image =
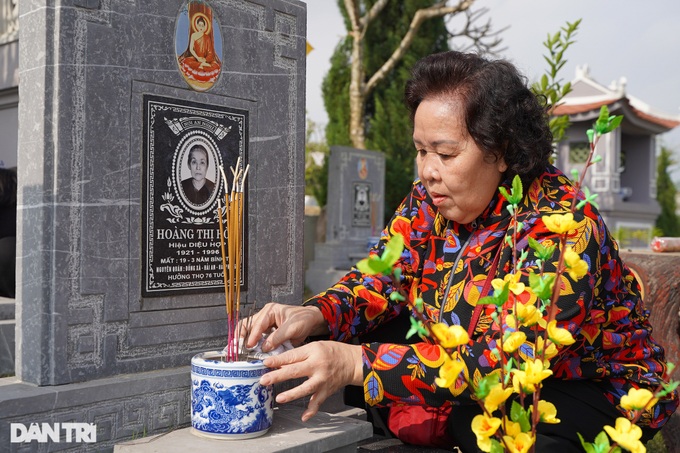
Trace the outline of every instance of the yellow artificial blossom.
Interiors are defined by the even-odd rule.
[[[501,419],[494,417],[490,417],[484,414],[481,414],[474,417],[471,424],[472,430],[476,436],[478,448],[485,452],[490,452],[491,448],[491,442],[490,437],[493,436],[500,426],[501,424]]]
[[[641,410],[652,407],[658,402],[658,398],[655,398],[653,393],[647,389],[641,389],[631,388],[628,392],[628,394],[621,397],[620,403],[623,408],[629,410]]]
[[[551,359],[557,355],[558,351],[556,345],[552,342],[548,341],[547,347],[544,338],[539,336],[536,341],[535,350],[534,348],[535,357],[538,357],[543,352],[546,362],[547,362]],[[546,363],[546,368],[549,365]]]
[[[514,422],[510,420],[506,415],[503,420],[503,427],[505,435],[513,437],[513,438],[523,431],[522,430],[520,423]]]
[[[515,331],[510,334],[503,342],[503,351],[509,354],[514,352],[525,342],[527,337],[525,333],[521,331]]]
[[[567,346],[572,344],[576,341],[571,334],[567,329],[561,328],[556,326],[557,320],[553,320],[548,323],[546,330],[548,334],[549,339],[554,343],[559,346]]]
[[[557,412],[556,407],[551,403],[547,401],[543,400],[539,400],[538,405],[538,410],[541,422],[552,424],[556,424],[560,423],[560,419],[556,418]],[[530,406],[528,410],[533,411],[533,406]]]
[[[519,322],[522,326],[529,327],[539,322],[542,317],[541,313],[533,303],[525,303],[527,304],[518,303],[516,307],[516,317]]]
[[[528,452],[531,447],[534,443],[533,438],[527,433],[522,432],[513,437],[507,435],[503,436],[504,441],[508,448],[511,453],[524,453]]]
[[[484,399],[484,406],[487,411],[490,414],[497,410],[499,406],[505,402],[509,398],[513,391],[512,388],[504,388],[500,383],[492,388]]]
[[[458,378],[458,377],[465,366],[464,362],[460,360],[450,358],[446,353],[444,363],[439,369],[439,377],[435,379],[435,384],[441,388],[449,388],[453,386]]]
[[[461,325],[456,325],[448,326],[442,323],[437,323],[431,326],[431,329],[433,333],[439,341],[440,346],[447,348],[453,348],[458,346],[467,344],[469,341],[469,337],[467,332]]]
[[[511,274],[506,274],[503,279],[497,278],[492,280],[492,285],[495,290],[501,292],[505,284],[505,283],[509,282],[509,291],[516,295],[522,294],[525,290],[525,284],[519,281],[521,274],[519,273],[513,273]]]
[[[587,262],[581,259],[578,253],[577,253],[570,247],[566,247],[564,257],[566,267],[568,272],[570,276],[575,282],[587,274],[588,270],[588,266]]]
[[[543,216],[542,219],[547,229],[552,232],[558,234],[562,234],[567,233],[571,230],[577,228],[578,224],[573,218],[573,213],[568,213],[563,215],[561,214],[554,214],[547,216]]]
[[[615,428],[605,425],[604,429],[614,442],[615,442],[621,447],[633,453],[643,453],[647,450],[640,440],[642,435],[642,431],[640,427],[631,423],[626,417],[619,417],[616,420]]]
[[[536,389],[537,384],[542,383],[540,382],[554,373],[549,369],[544,369],[544,363],[539,359],[526,361],[524,370],[513,370],[513,386],[516,393],[520,393],[522,389],[529,394],[533,393]]]

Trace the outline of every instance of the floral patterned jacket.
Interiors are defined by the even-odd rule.
[[[666,371],[663,348],[652,339],[648,315],[641,300],[639,284],[618,256],[618,247],[596,209],[588,204],[574,215],[579,227],[571,231],[568,243],[589,265],[589,272],[576,282],[567,273],[562,279],[563,287],[558,304],[557,325],[570,331],[577,342],[563,348],[551,362],[554,377],[562,379],[589,379],[601,382],[605,396],[625,414],[618,402],[631,386],[655,389],[663,381]],[[448,221],[439,214],[422,184],[416,180],[409,196],[404,200],[382,234],[381,241],[370,253],[381,254],[386,241],[398,232],[405,237],[405,249],[397,264],[402,270],[401,284],[411,298],[422,297],[427,314],[432,320],[469,327],[475,306],[497,252],[501,253],[496,276],[501,277],[512,269],[512,248],[504,242],[505,233],[513,233],[513,221],[499,192],[478,220],[464,226]],[[439,388],[433,384],[443,360],[439,347],[426,342],[411,344],[363,343],[364,389],[366,403],[373,405],[400,403],[439,406],[450,404],[476,404],[464,379],[459,379],[452,389]],[[305,304],[319,307],[328,323],[332,340],[349,341],[398,316],[408,306],[390,300],[389,295],[396,289],[390,277],[366,276],[354,268],[330,289],[308,300]],[[540,242],[559,240],[544,225],[541,216],[566,212],[571,205],[574,189],[569,179],[556,168],[550,166],[528,189],[518,212],[524,227],[518,234],[518,250],[529,250],[527,239],[530,234]],[[490,306],[483,309],[470,340],[462,354],[466,364],[465,377],[474,381],[500,368],[499,361],[489,352],[500,338],[500,327],[490,316],[496,307]],[[662,426],[678,405],[678,393],[671,393],[644,414],[639,425]],[[528,340],[520,350],[524,357],[532,357],[533,332],[527,331]],[[535,258],[530,250],[521,279],[528,287],[527,267],[535,265]],[[527,299],[534,296],[526,292],[516,297]],[[554,273],[557,254],[551,267]]]

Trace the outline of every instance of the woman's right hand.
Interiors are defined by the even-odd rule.
[[[294,346],[302,344],[306,338],[312,335],[318,335],[329,334],[328,326],[319,308],[311,306],[294,306],[277,303],[268,303],[257,313],[251,317],[241,321],[239,330],[241,337],[247,338],[246,348],[253,348],[264,333],[268,333],[273,329],[262,346],[262,351],[267,352],[281,345],[285,341],[289,339]]]

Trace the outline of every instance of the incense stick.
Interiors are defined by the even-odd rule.
[[[241,261],[243,226],[244,187],[249,165],[244,169],[239,168],[241,159],[239,155],[236,164],[236,168],[230,167],[233,177],[230,193],[227,177],[222,166],[220,167],[225,189],[225,216],[222,215],[221,199],[218,199],[218,218],[220,230],[220,239],[225,290],[225,299],[227,315],[228,343],[225,349],[226,358],[228,362],[239,360],[240,355],[237,341],[240,315]],[[226,248],[225,246],[224,235],[225,223],[227,232]]]

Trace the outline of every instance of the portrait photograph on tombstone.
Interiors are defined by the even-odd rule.
[[[180,184],[185,198],[185,201],[198,208],[209,203],[215,192],[216,185],[215,184],[219,175],[215,165],[217,155],[212,149],[209,142],[198,139],[199,143],[193,143],[187,146],[182,149],[179,157],[176,161],[177,165],[176,170],[181,182]],[[186,159],[182,159],[182,155],[186,155]],[[187,175],[187,167],[190,173]],[[207,151],[211,148],[211,152]],[[212,159],[212,167],[210,164]]]

